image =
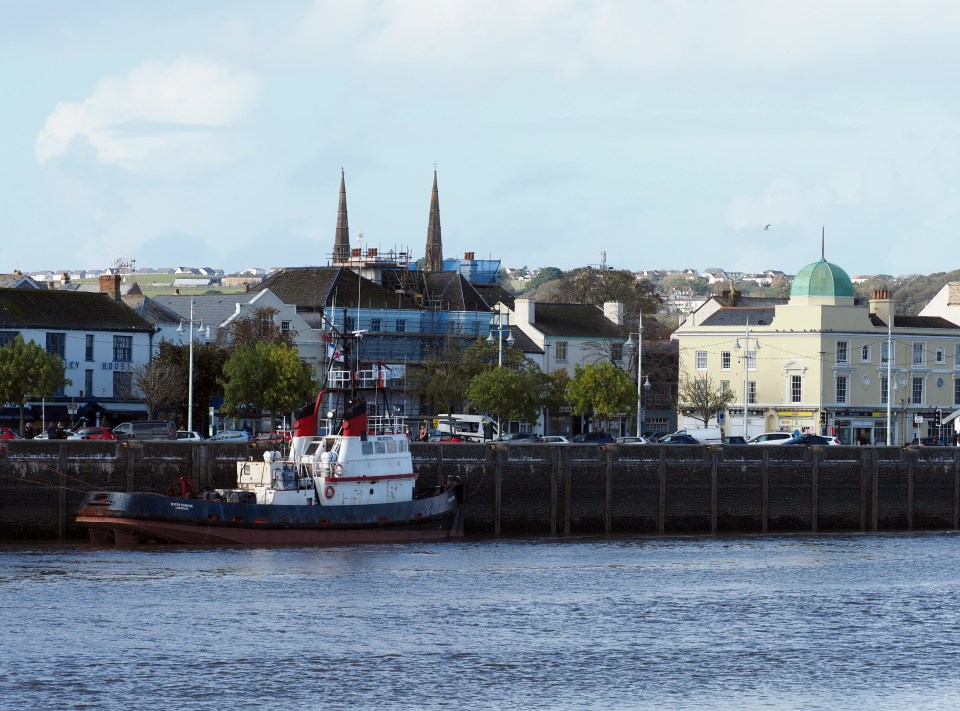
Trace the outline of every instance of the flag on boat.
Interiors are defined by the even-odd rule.
[[[344,355],[342,349],[337,347],[334,343],[328,343],[328,359],[331,361],[335,361],[344,362]]]

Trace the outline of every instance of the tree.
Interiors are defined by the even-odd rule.
[[[725,410],[734,400],[733,391],[722,387],[712,379],[708,373],[703,373],[696,376],[683,375],[680,380],[678,388],[678,407],[680,411],[702,422],[705,428],[710,420],[719,412]]]
[[[531,291],[535,290],[545,283],[562,278],[563,273],[558,267],[543,267],[537,271],[537,273],[527,284],[527,291]]]
[[[318,389],[312,378],[310,366],[300,360],[297,350],[293,346],[282,343],[261,341],[254,347],[242,345],[235,349],[224,365],[224,410],[237,412],[250,405],[270,411],[271,417],[271,430],[275,425],[278,411],[291,411],[304,402],[304,397]]]
[[[641,313],[654,314],[662,307],[662,300],[654,285],[648,279],[639,279],[629,270],[600,269],[592,267],[583,267],[565,273],[559,281],[560,287],[553,299],[557,302],[568,302],[601,305],[605,302],[619,301],[624,304],[624,318],[636,320]]]
[[[567,389],[568,400],[576,414],[592,413],[594,417],[602,420],[608,429],[610,417],[618,413],[629,412],[637,401],[634,386],[626,372],[607,361],[602,361],[584,366],[576,364],[574,374]]]
[[[194,342],[194,374],[193,378],[194,394],[194,412],[193,423],[202,430],[203,426],[195,423],[205,422],[208,409],[213,399],[223,395],[223,386],[221,382],[224,365],[230,354],[229,350],[218,344],[209,342],[199,344]],[[179,399],[176,403],[178,421],[185,424],[188,420],[187,416],[189,359],[189,344],[179,345],[163,340],[153,361],[175,366],[184,374]]]
[[[283,343],[293,346],[297,332],[293,330],[283,331],[275,318],[279,311],[271,307],[260,307],[252,310],[248,316],[235,320],[226,328],[218,334],[218,339],[222,342],[229,342],[234,349],[242,345],[254,347],[261,342]]]
[[[49,353],[38,344],[32,341],[26,341],[18,334],[13,340],[0,347],[0,401],[17,403],[19,407],[20,423],[20,431],[23,432],[25,404],[30,399],[49,397],[73,383],[65,377],[64,363],[60,357]]]
[[[150,418],[155,417],[157,412],[162,409],[174,409],[182,400],[188,384],[188,375],[178,363],[160,361],[155,359],[148,363],[135,366],[133,370],[133,381],[134,393],[143,400],[147,406]]]
[[[543,384],[547,377],[534,366],[533,370],[528,368],[516,370],[505,367],[498,367],[479,374],[471,379],[468,390],[467,397],[474,406],[502,421],[518,420],[535,421],[542,406]]]
[[[454,412],[455,406],[462,402],[466,396],[466,391],[469,381],[463,379],[461,370],[463,351],[462,339],[450,335],[434,345],[419,367],[411,368],[410,377],[410,386],[412,391],[418,394],[422,402],[434,413],[444,412],[449,413]]]

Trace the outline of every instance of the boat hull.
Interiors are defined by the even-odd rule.
[[[92,541],[101,544],[134,545],[144,543],[168,543],[198,545],[323,545],[352,543],[424,541],[463,537],[464,485],[459,483],[436,493],[409,501],[383,504],[324,506],[292,506],[233,503],[174,497],[145,493],[93,492],[86,497],[77,514],[76,522],[90,531]]]

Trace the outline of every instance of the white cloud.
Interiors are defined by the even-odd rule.
[[[138,172],[153,174],[227,163],[236,158],[237,147],[232,145],[225,129],[242,117],[256,101],[260,83],[252,75],[234,72],[201,59],[182,59],[169,64],[147,63],[134,68],[124,76],[112,76],[102,79],[89,97],[80,102],[58,103],[35,140],[35,156],[39,164],[68,153],[75,142],[87,142],[93,149],[98,161]]]

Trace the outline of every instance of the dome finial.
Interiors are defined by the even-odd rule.
[[[822,226],[821,243],[821,259],[825,262],[825,228],[826,227]]]

